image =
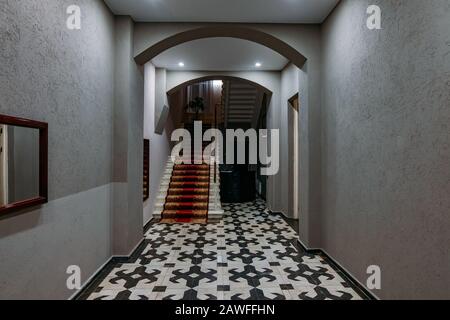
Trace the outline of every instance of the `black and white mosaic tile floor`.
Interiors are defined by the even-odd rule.
[[[297,236],[295,232],[280,216],[266,213],[264,201],[258,200],[253,203],[223,205],[226,215],[221,223],[204,225],[180,224],[173,225],[163,224],[153,224],[146,233],[144,242],[129,261],[117,264],[97,281],[98,285],[85,295],[86,299],[100,299],[104,300],[121,299],[138,299],[161,300],[170,299],[199,300],[234,300],[247,299],[256,300],[277,299],[286,300],[321,299],[362,299],[350,282],[346,281],[344,275],[337,271],[320,256],[305,253],[296,243]]]

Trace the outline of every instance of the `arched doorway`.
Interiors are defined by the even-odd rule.
[[[149,43],[140,46],[138,53],[135,57],[135,61],[139,64],[146,64],[158,55],[171,48],[187,42],[201,39],[227,37],[241,39],[254,42],[270,48],[288,59],[294,65],[302,70],[304,78],[302,79],[305,86],[304,90],[308,91],[307,71],[304,67],[307,60],[305,56],[296,49],[298,46],[288,44],[289,40],[285,41],[281,40],[275,36],[256,28],[242,25],[224,25],[220,24],[206,27],[197,27],[176,33],[172,31],[166,32],[167,38],[154,40],[159,36],[154,37],[150,36]],[[288,201],[283,200],[284,196],[280,190],[274,187],[284,182],[281,175],[276,175],[269,178],[270,192],[268,202],[274,205],[271,207],[276,211],[284,208],[284,204]],[[194,77],[166,87],[166,93],[169,93],[176,88],[197,81],[203,77]],[[282,119],[279,114],[272,114],[271,116],[273,127],[280,127],[279,123]],[[280,88],[278,88],[272,96],[272,100],[279,104],[281,96]],[[204,79],[219,79],[220,74],[215,74],[210,76],[205,76]],[[304,165],[299,171],[309,171],[308,163],[306,161]],[[302,189],[302,193],[307,199],[309,196],[309,190]],[[306,116],[302,118],[305,123],[309,121],[308,112]],[[309,140],[308,134],[304,134],[302,140]],[[305,149],[309,150],[309,144],[303,143]],[[308,152],[304,152],[304,157],[308,158]],[[277,110],[275,113],[277,113],[278,109],[271,108],[271,110]],[[305,110],[308,104],[306,100]],[[305,183],[306,187],[310,184]]]
[[[242,77],[226,75],[216,74],[218,75],[211,75],[193,78],[175,86],[170,88],[167,88],[168,90],[167,94],[169,95],[181,89],[190,85],[190,84],[207,81],[216,80],[220,80],[224,81],[231,80],[236,80],[248,83],[260,89],[270,96],[273,92],[268,88],[257,82]]]
[[[187,96],[189,95],[188,91],[194,87],[202,86],[202,91],[206,92],[206,97],[202,96],[208,106],[212,101],[210,98],[210,92],[214,92],[213,96],[215,96],[214,104],[219,104],[219,111],[233,114],[228,123],[240,113],[252,118],[253,122],[247,121],[246,126],[242,127],[236,126],[244,129],[255,128],[260,115],[264,108],[267,110],[272,101],[274,93],[272,90],[278,90],[266,79],[242,75],[237,72],[231,72],[225,75],[218,73],[217,74],[193,73],[178,73],[174,76],[167,75],[167,100],[169,104],[172,115],[176,115],[180,118],[185,111],[183,107],[189,103]],[[209,107],[210,116],[214,117],[218,110],[213,110]],[[239,101],[234,100],[238,94]],[[211,120],[211,117],[206,117],[207,120]],[[222,98],[217,100],[217,95]],[[206,122],[205,119],[197,119]],[[177,126],[181,123],[177,121]]]
[[[261,44],[277,52],[289,60],[298,67],[302,68],[307,60],[307,58],[297,50],[290,45],[276,37],[268,33],[252,28],[244,26],[239,26],[223,24],[197,28],[177,33],[162,40],[152,45],[138,54],[135,58],[136,63],[142,65],[150,61],[158,55],[167,50],[178,45],[191,41],[201,39],[226,37],[246,40]]]
[[[198,76],[198,73],[187,72],[182,78],[177,72],[173,79],[168,81],[167,96],[172,116],[173,127],[186,129],[193,135],[193,126],[194,120],[202,124],[201,129],[217,128],[224,138],[229,131],[254,129],[252,133],[261,129],[270,129],[267,124],[267,110],[271,102],[274,88],[268,88],[259,82],[250,80],[244,75],[238,77],[239,71],[234,75],[227,75],[219,74]],[[238,203],[255,201],[259,197],[267,200],[267,176],[261,173],[266,164],[262,162],[251,162],[249,152],[260,140],[253,142],[250,136],[245,143],[246,164],[235,161],[231,163],[227,155],[232,154],[236,156],[236,148],[229,152],[229,145],[220,144],[220,168],[222,185],[221,192],[222,203]],[[192,112],[188,111],[189,100],[197,96],[205,102],[205,108],[192,119]],[[217,96],[220,97],[219,107],[217,108]],[[241,143],[237,142],[236,147]]]

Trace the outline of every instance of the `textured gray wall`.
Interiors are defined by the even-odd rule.
[[[0,8],[0,113],[49,122],[49,185],[50,203],[18,215],[0,218],[0,298],[67,298],[73,293],[66,288],[66,269],[68,265],[80,265],[84,281],[111,256],[110,235],[110,212],[112,135],[114,59],[114,32],[113,17],[102,1],[82,0],[1,0]],[[66,8],[72,4],[80,5],[82,12],[82,30],[72,32],[66,28]]]
[[[113,190],[114,196],[112,200],[113,208],[113,221],[111,226],[113,241],[113,247],[112,251],[114,255],[129,255],[143,237],[143,202],[142,198],[143,192],[143,116],[144,82],[143,75],[134,61],[132,53],[134,24],[130,17],[116,16],[115,21],[116,34],[115,45],[115,61],[114,122],[114,139],[113,152],[114,166],[113,177],[114,181]]]
[[[135,62],[131,50],[129,60],[131,65],[130,69],[131,73],[130,90],[130,114],[129,118],[130,124],[129,135],[128,166],[128,192],[129,206],[127,214],[129,221],[129,236],[128,241],[130,250],[125,254],[131,254],[133,250],[143,238],[143,228],[144,224],[143,219],[143,152],[144,144],[143,140],[144,134],[143,128],[144,110],[144,70],[143,66],[137,66]],[[133,36],[130,41],[133,42]]]
[[[323,26],[323,161],[323,204],[321,222],[321,245],[365,284],[367,265],[380,265],[382,272],[382,290],[374,292],[382,298],[392,299],[407,298],[450,298],[450,218],[450,133],[450,2],[446,0],[400,0],[378,1],[356,0],[342,2]],[[366,10],[369,4],[379,4],[382,10],[382,30],[372,32],[366,28]]]
[[[113,73],[112,62],[113,42],[112,17],[102,2],[85,0],[69,1],[35,0],[19,1],[8,0],[0,2],[0,20],[1,26],[0,45],[0,112],[49,122],[49,176],[52,183],[49,189],[50,200],[99,186],[110,182],[111,162],[111,110],[113,87]],[[72,4],[79,4],[82,9],[82,31],[69,31],[66,26],[66,8]]]
[[[290,134],[293,127],[291,124],[290,119],[293,115],[292,108],[289,104],[289,99],[299,92],[299,88],[300,84],[299,79],[299,74],[300,70],[293,64],[289,64],[285,69],[281,71],[281,91],[280,112],[282,125],[280,125],[280,139],[282,142],[280,145],[282,155],[280,160],[281,176],[283,183],[277,187],[281,188],[281,194],[285,195],[284,202],[284,209],[283,213],[290,218],[294,218],[294,210],[293,206],[294,202],[293,197],[298,197],[298,194],[293,194],[294,174],[291,155],[293,151],[292,146],[293,141]]]

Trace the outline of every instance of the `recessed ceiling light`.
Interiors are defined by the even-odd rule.
[[[182,62],[179,62],[178,65],[179,67],[183,67],[186,65]]]
[[[259,62],[256,62],[255,64],[256,65],[254,66],[258,68],[262,66],[263,65]]]

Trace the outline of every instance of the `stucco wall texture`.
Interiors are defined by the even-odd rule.
[[[143,132],[144,78],[132,56],[133,34],[134,23],[130,17],[122,16],[115,16],[115,59],[114,116],[113,157],[114,166],[113,177],[114,184],[113,211],[113,223],[111,228],[113,237],[113,255],[129,255],[143,237],[143,218],[142,187]]]
[[[32,0],[22,1],[5,0],[0,2],[0,60],[0,112],[49,122],[49,178],[51,182],[49,189],[50,199],[54,199],[109,183],[111,172],[111,126],[114,70],[113,65],[113,45],[114,35],[112,21],[112,16],[102,2],[85,0],[76,2],[83,8],[82,30],[72,31],[66,27],[66,9],[73,1]]]
[[[0,299],[64,299],[73,294],[66,286],[66,270],[69,265],[78,265],[81,269],[83,282],[111,257],[111,240],[110,236],[111,208],[112,127],[114,81],[114,18],[102,1],[82,0],[1,0],[0,8],[0,113],[49,122],[49,204],[17,215],[0,218]],[[66,26],[66,8],[73,3],[82,7],[82,30],[71,31]]]
[[[382,272],[382,290],[374,292],[381,298],[389,299],[450,298],[450,217],[450,1],[392,0],[379,1],[353,0],[342,2],[323,26],[322,59],[323,90],[322,95],[322,206],[320,230],[321,246],[365,284],[367,277],[366,270],[369,265],[379,265]],[[382,30],[369,30],[366,26],[366,8],[373,3],[382,8]]]

